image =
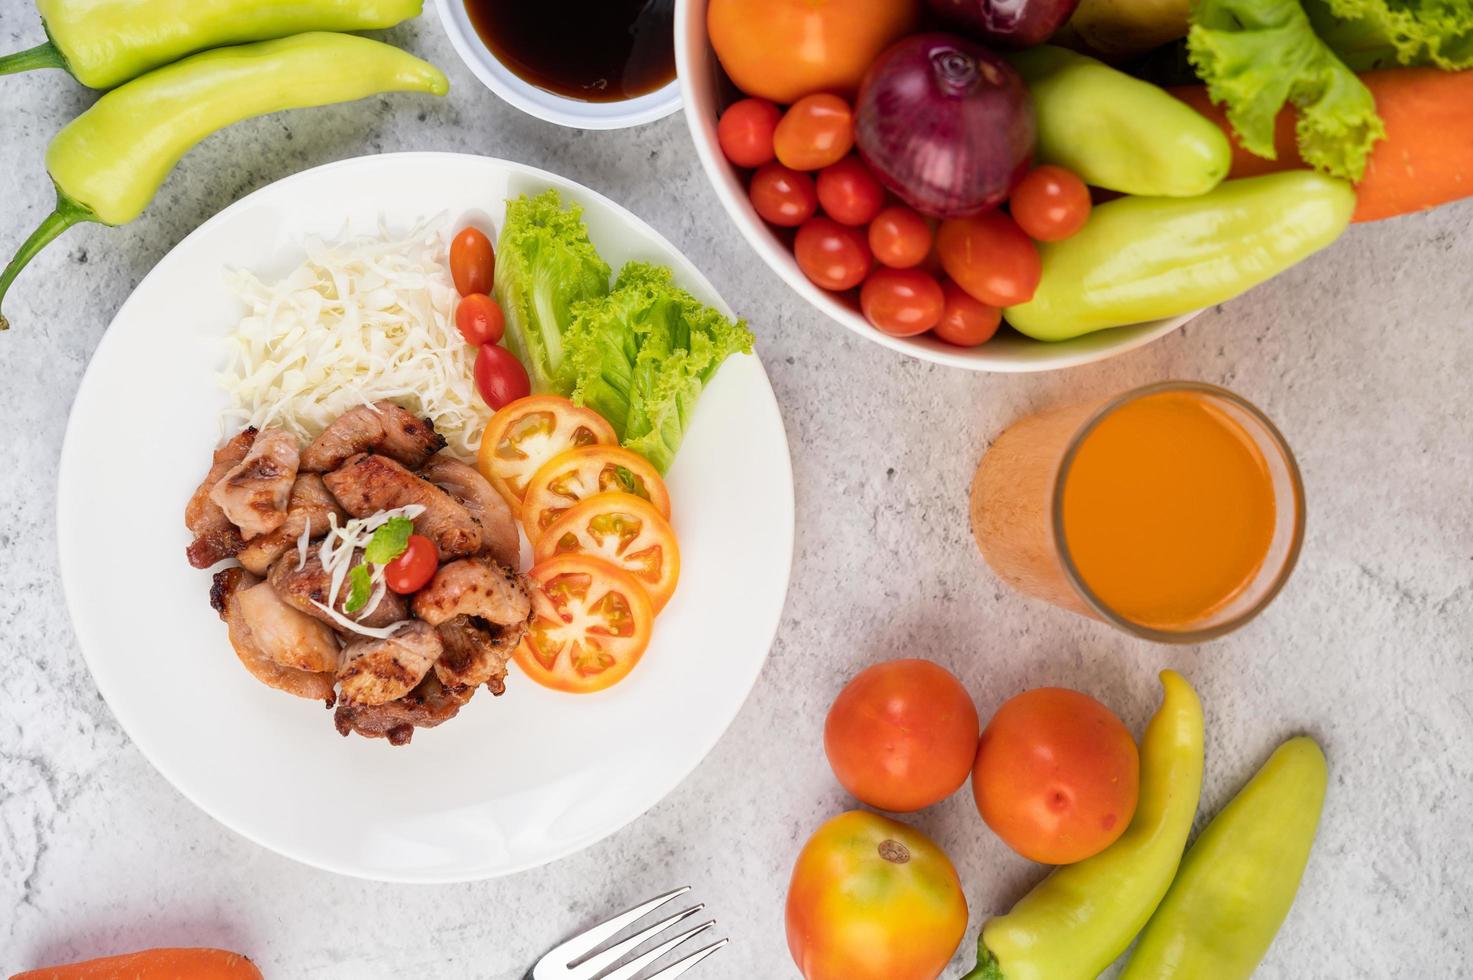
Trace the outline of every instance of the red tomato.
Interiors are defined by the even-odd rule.
[[[787,105],[815,91],[855,91],[874,58],[913,27],[920,15],[921,0],[712,0],[707,7],[707,28],[711,43],[725,71],[742,91]]]
[[[1028,173],[1012,192],[1008,210],[1021,229],[1035,240],[1050,242],[1066,239],[1080,230],[1088,220],[1092,207],[1089,187],[1076,175],[1067,169],[1053,165],[1043,165]]]
[[[573,693],[591,693],[611,686],[626,677],[643,655],[651,637],[654,611],[644,587],[630,574],[595,557],[565,553],[537,564],[526,575],[532,594],[532,616],[527,631],[514,654],[518,666],[535,682],[555,690]]]
[[[775,159],[774,133],[782,114],[776,105],[766,99],[748,98],[737,102],[728,107],[719,119],[717,130],[719,144],[728,160],[737,166],[754,168]]]
[[[781,227],[797,227],[817,212],[818,200],[813,178],[807,174],[792,170],[775,161],[761,166],[752,177],[749,192],[754,208],[764,220]]]
[[[478,293],[491,294],[494,284],[494,250],[487,236],[476,228],[468,227],[460,232],[452,241],[450,248],[450,265],[454,284],[462,296]]]
[[[464,297],[457,306],[456,313],[457,328],[467,343],[473,346],[499,343],[504,333],[504,315],[498,303],[487,294],[474,293]]]
[[[836,163],[845,157],[853,147],[855,138],[852,108],[848,102],[833,94],[817,94],[804,97],[789,108],[778,124],[774,134],[774,147],[778,160],[787,166],[800,171],[818,170]]]
[[[1095,855],[1118,839],[1132,819],[1139,798],[1139,752],[1128,730],[1108,708],[1082,693],[1057,687],[1027,691],[1004,703],[982,734],[973,775],[973,791],[978,808],[986,823],[1021,856],[1046,864],[1070,864]]]
[[[940,321],[933,327],[933,334],[939,339],[954,345],[964,347],[974,347],[986,342],[996,333],[1001,321],[1001,309],[985,304],[971,296],[949,279],[942,285],[945,302]]]
[[[828,714],[824,731],[824,748],[837,779],[851,794],[871,807],[898,812],[913,812],[952,796],[970,774],[978,742],[979,718],[969,693],[949,671],[927,660],[905,659],[873,665],[860,673],[839,693]]]
[[[481,397],[493,410],[498,410],[516,400],[528,396],[531,388],[529,376],[520,361],[506,348],[486,343],[479,348],[474,367],[474,378]]]
[[[879,214],[885,199],[884,190],[867,166],[857,157],[851,155],[821,171],[817,179],[817,193],[820,204],[827,215],[842,224],[854,226],[867,225]]]
[[[575,553],[598,558],[629,573],[645,588],[655,612],[659,613],[672,596],[678,581],[680,564],[678,543],[673,529],[652,503],[635,495],[616,492],[602,492],[582,500],[568,509],[539,536],[534,549],[534,563],[540,563],[562,554]]]
[[[1025,302],[1032,298],[1041,276],[1041,261],[1035,244],[1009,216],[997,211],[989,211],[973,217],[948,220],[942,223],[937,238],[937,246],[945,272],[969,294],[987,304],[1002,307]]]
[[[861,290],[861,307],[867,319],[882,332],[899,337],[915,336],[932,328],[941,318],[945,302],[941,286],[933,276],[920,269],[895,269],[883,266],[874,270],[865,281]]]
[[[577,406],[562,396],[543,394],[518,400],[497,411],[481,434],[477,464],[480,472],[505,500],[515,516],[520,519],[524,497],[532,478],[543,465],[568,450],[593,445],[618,446],[618,439],[612,427],[603,417],[587,407]]]
[[[435,545],[429,538],[413,533],[409,538],[404,552],[384,566],[384,582],[391,591],[401,595],[407,595],[418,591],[433,577],[438,567],[438,553]]]
[[[864,234],[861,230],[846,226],[824,217],[813,217],[801,226],[795,240],[795,254],[798,265],[810,280],[825,289],[841,291],[855,287],[864,281],[872,266],[872,257]]]
[[[904,205],[892,205],[879,212],[869,226],[868,239],[876,261],[894,268],[909,268],[919,265],[931,252],[934,237],[930,225],[919,213]]]

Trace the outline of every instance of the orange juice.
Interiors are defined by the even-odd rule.
[[[1131,622],[1169,631],[1206,619],[1241,595],[1257,578],[1273,542],[1276,517],[1274,484],[1267,460],[1252,436],[1213,400],[1190,391],[1165,391],[1132,400],[1100,419],[1077,446],[1062,480],[1062,543],[1082,582],[1101,602]]]
[[[1100,399],[1060,405],[1017,420],[995,439],[981,460],[970,492],[971,523],[980,551],[997,577],[1020,592],[1157,642],[1196,643],[1226,634],[1254,618],[1278,594],[1296,563],[1303,534],[1303,490],[1293,455],[1277,428],[1257,408],[1228,390],[1199,382],[1171,380]]]

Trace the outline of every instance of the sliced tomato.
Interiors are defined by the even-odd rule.
[[[478,454],[478,468],[519,517],[528,483],[543,465],[569,449],[597,445],[617,445],[618,440],[610,424],[598,413],[556,395],[534,395],[517,400],[497,411],[483,433]]]
[[[533,567],[527,576],[531,583],[533,612],[530,625],[515,654],[516,662],[531,679],[549,688],[574,693],[588,693],[606,688],[625,678],[645,652],[651,633],[655,613],[643,586],[630,574],[598,558],[570,554],[554,557]]]
[[[670,498],[664,482],[651,464],[641,456],[621,447],[598,445],[568,451],[544,464],[528,483],[522,506],[521,519],[530,541],[535,545],[544,531],[578,502],[606,492],[627,493],[648,500],[667,521],[670,514]]]
[[[601,493],[580,502],[569,509],[540,536],[534,552],[534,561],[541,562],[563,554],[581,554],[600,558],[630,573],[646,589],[656,614],[667,604],[678,582],[680,558],[676,536],[668,521],[645,499],[625,493]]]

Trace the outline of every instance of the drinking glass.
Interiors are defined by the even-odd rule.
[[[1066,405],[1029,416],[1013,424],[991,446],[981,462],[972,487],[971,508],[974,535],[988,564],[1001,579],[1020,592],[1085,616],[1099,619],[1135,636],[1164,643],[1197,643],[1232,632],[1261,612],[1283,587],[1297,560],[1302,543],[1305,513],[1302,483],[1296,462],[1282,434],[1263,413],[1243,398],[1223,388],[1200,382],[1172,381],[1139,388],[1110,397]],[[1246,584],[1197,619],[1168,625],[1135,621],[1100,598],[1084,579],[1071,552],[1064,517],[1064,500],[1072,466],[1083,442],[1105,420],[1137,400],[1166,392],[1198,400],[1240,428],[1261,455],[1274,501],[1272,533],[1263,560]]]

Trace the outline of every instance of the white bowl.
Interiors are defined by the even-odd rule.
[[[686,116],[701,162],[720,200],[737,227],[765,262],[810,304],[858,335],[919,359],[972,370],[1013,373],[1047,371],[1090,363],[1136,349],[1176,329],[1197,313],[1092,333],[1069,341],[1047,343],[1030,339],[1005,327],[995,338],[976,348],[959,348],[926,335],[910,338],[893,337],[877,330],[864,318],[852,298],[816,287],[801,271],[788,244],[753,209],[746,190],[745,172],[728,163],[720,149],[716,133],[717,116],[735,91],[719,64],[707,38],[706,15],[708,0],[677,0],[675,16],[675,44],[677,77],[683,93]]]
[[[681,90],[677,80],[673,80],[656,91],[631,99],[612,102],[591,102],[564,97],[529,83],[503,64],[483,42],[469,18],[462,0],[435,0],[440,20],[458,56],[483,84],[505,101],[524,112],[548,122],[576,129],[601,130],[628,128],[656,121],[677,111],[681,104]]]

